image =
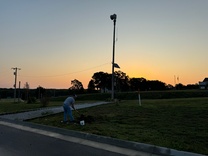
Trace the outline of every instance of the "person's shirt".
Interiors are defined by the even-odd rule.
[[[66,105],[70,106],[74,104],[75,102],[74,98],[72,97],[68,97],[64,102],[65,107]]]

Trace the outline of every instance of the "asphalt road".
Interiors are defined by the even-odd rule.
[[[34,156],[55,156],[59,155],[60,156],[64,155],[64,156],[68,155],[73,156],[82,156],[80,155],[89,156],[122,156],[122,154],[120,154],[102,149],[95,148],[77,143],[72,142],[57,138],[51,137],[46,135],[42,135],[37,133],[32,132],[19,129],[17,129],[13,127],[2,125],[0,123],[0,155],[3,156],[29,156],[27,155]]]

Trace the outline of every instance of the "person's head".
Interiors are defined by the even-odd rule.
[[[76,99],[77,97],[77,95],[75,94],[73,94],[73,98]]]

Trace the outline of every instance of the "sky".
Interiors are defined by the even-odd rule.
[[[120,70],[125,73],[131,78],[138,78],[142,77],[148,80],[158,80],[168,84],[172,84],[181,83],[185,85],[198,83],[208,76],[208,22],[207,18],[208,14],[208,0],[102,0],[0,0],[0,88],[12,88],[14,84],[15,79],[12,68],[21,68],[17,72],[17,84],[20,80],[22,88],[27,82],[31,88],[36,88],[40,86],[47,88],[68,89],[71,85],[71,81],[75,79],[79,80],[86,89],[94,73],[101,71],[111,74],[112,70],[113,30],[113,22],[110,18],[110,15],[117,14],[116,28],[115,57],[115,62],[120,66]]]

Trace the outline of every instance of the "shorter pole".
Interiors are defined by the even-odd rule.
[[[20,89],[21,81],[19,81],[19,89],[18,98],[18,102],[20,102]]]
[[[140,90],[138,88],[138,98],[139,102],[138,100],[140,107],[141,105],[141,99],[140,94]]]

